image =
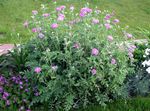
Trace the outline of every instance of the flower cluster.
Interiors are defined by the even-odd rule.
[[[149,60],[150,53],[150,49],[148,48],[145,49],[145,54],[143,56],[146,60],[142,63],[143,67],[146,67],[146,71],[150,74],[150,58]]]

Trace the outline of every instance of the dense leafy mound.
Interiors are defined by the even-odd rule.
[[[20,98],[22,99],[26,97],[30,103],[29,106],[40,104],[47,104],[50,110],[65,110],[67,111],[73,108],[86,107],[89,105],[96,104],[104,105],[108,102],[120,96],[121,88],[126,77],[130,70],[129,65],[129,59],[133,59],[133,52],[136,47],[132,45],[128,47],[129,51],[121,48],[120,43],[124,44],[124,41],[132,38],[132,35],[123,30],[118,26],[119,20],[115,18],[114,13],[109,13],[106,11],[102,12],[97,9],[90,9],[88,5],[81,9],[79,13],[76,14],[72,5],[68,10],[65,6],[58,6],[54,12],[48,13],[48,9],[43,5],[42,7],[43,15],[39,14],[35,9],[33,12],[33,21],[29,22],[27,20],[24,24],[25,27],[32,28],[34,38],[26,44],[21,46],[21,48],[16,51],[12,52],[13,58],[18,55],[21,58],[15,58],[17,61],[15,65],[15,72],[18,72],[19,75],[24,78],[19,80],[20,89],[16,90],[19,92],[29,89],[30,94]],[[28,88],[21,87],[25,85],[24,80],[31,81],[28,83],[30,87]],[[118,33],[123,35],[122,37],[118,37]],[[67,17],[67,15],[71,15],[71,17]],[[14,94],[8,90],[9,94],[10,93]],[[2,96],[4,93],[2,91]]]

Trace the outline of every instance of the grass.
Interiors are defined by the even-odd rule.
[[[109,103],[106,107],[98,106],[92,106],[85,109],[75,110],[78,111],[150,111],[150,104],[149,106],[150,102],[150,98],[145,98],[140,97],[132,99],[125,101],[126,100],[121,100],[113,102],[114,103]],[[50,110],[42,108],[40,109],[41,108],[37,108],[32,111],[48,111]],[[6,110],[2,109],[4,110],[0,110],[1,111],[17,111],[17,109],[12,107]]]
[[[20,43],[25,42],[31,38],[31,37],[27,30],[24,29],[23,25],[22,25],[25,20],[30,19],[31,13],[31,11],[35,9],[39,9],[41,3],[46,4],[44,3],[48,3],[50,4],[49,6],[53,8],[52,4],[51,3],[52,0],[4,0],[5,1],[0,0],[0,43]],[[106,9],[107,10],[113,11],[113,9],[116,13],[116,15],[120,20],[123,26],[129,25],[132,32],[134,32],[138,27],[149,30],[150,26],[150,19],[149,21],[150,15],[150,0],[56,0],[58,1],[58,5],[65,5],[70,6],[68,5],[72,4],[76,6],[76,8],[82,7],[87,1],[89,2],[91,7],[99,6],[98,7],[99,9],[104,10]],[[143,38],[143,36],[139,35],[134,35],[138,38]],[[18,34],[19,32],[19,36]]]

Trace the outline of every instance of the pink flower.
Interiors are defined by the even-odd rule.
[[[49,13],[45,13],[41,16],[45,17],[49,17],[51,15]]]
[[[99,20],[97,19],[93,19],[92,22],[94,24],[98,24],[99,22]]]
[[[32,32],[37,33],[35,32],[40,32],[41,30],[41,28],[34,28],[33,27]]]
[[[33,10],[32,13],[33,15],[37,15],[38,13],[38,11],[37,10]]]
[[[91,53],[93,56],[97,56],[99,54],[99,50],[97,48],[93,48]]]
[[[32,111],[29,109],[25,110],[28,111]]]
[[[80,10],[80,15],[79,13],[80,17],[85,17],[87,14],[92,12],[92,9],[88,8],[89,7],[85,7]]]
[[[111,29],[112,28],[110,24],[108,23],[105,24],[106,29]]]
[[[132,38],[134,36],[132,34],[128,33],[126,33],[126,35],[128,38]]]
[[[91,71],[92,75],[96,75],[96,72],[97,74],[96,68],[92,68]]]
[[[107,39],[109,40],[107,41],[111,41],[109,42],[113,41],[113,37],[110,35],[108,35]]]
[[[78,43],[76,43],[72,46],[77,49],[80,47]]]
[[[67,7],[63,5],[61,6],[56,8],[56,12],[57,10],[58,12],[63,10]]]
[[[63,14],[59,14],[57,20],[59,21],[63,21],[65,17],[65,15]]]
[[[25,21],[23,25],[26,29],[27,28],[29,24],[28,21]]]
[[[51,26],[52,29],[56,29],[58,26],[58,24],[57,23],[53,23]]]
[[[107,14],[104,19],[107,20],[109,20],[111,17],[111,15],[109,14]]]
[[[119,23],[120,21],[118,19],[114,19],[113,23],[114,22],[115,23]]]
[[[43,70],[39,67],[36,67],[34,70],[34,72],[39,73]]]
[[[57,6],[56,11],[61,11],[61,9],[62,8],[58,7]]]
[[[111,64],[116,64],[116,59],[112,58],[111,60]]]
[[[62,9],[60,10],[63,10],[67,7],[63,5],[59,7]]]

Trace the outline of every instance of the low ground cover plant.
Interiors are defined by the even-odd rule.
[[[133,60],[133,54],[136,47],[135,45],[130,45],[126,46],[125,41],[133,39],[133,35],[129,33],[124,29],[120,28],[119,21],[115,16],[113,12],[103,11],[97,9],[91,9],[87,3],[77,14],[75,11],[75,7],[73,6],[68,7],[64,6],[59,6],[49,14],[49,8],[42,4],[42,14],[35,10],[32,11],[32,21],[25,21],[24,26],[25,28],[29,28],[33,34],[34,38],[27,43],[18,47],[16,51],[10,53],[9,57],[12,57],[16,61],[14,65],[16,69],[8,68],[14,70],[12,71],[3,72],[6,74],[1,74],[0,85],[1,91],[0,93],[1,99],[0,103],[2,107],[14,105],[15,101],[20,110],[27,110],[29,111],[32,106],[42,105],[46,104],[49,110],[63,110],[67,111],[73,109],[85,108],[89,105],[99,104],[104,106],[109,102],[118,98],[121,97],[121,90],[127,75],[132,71],[131,67]],[[118,37],[118,33],[122,34],[122,37]],[[12,100],[15,96],[18,100]],[[12,63],[7,65],[10,67]],[[7,78],[3,76],[8,75]],[[16,90],[12,89],[15,87]],[[68,17],[67,15],[72,15]]]

